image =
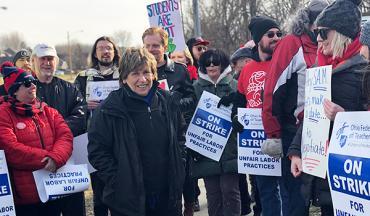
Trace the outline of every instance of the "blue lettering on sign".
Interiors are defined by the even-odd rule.
[[[219,135],[225,138],[227,138],[232,126],[231,127],[231,122],[219,117],[201,109],[198,109],[193,119],[192,123],[206,130]]]
[[[367,200],[370,200],[370,163],[370,159],[366,158],[356,157],[344,155],[334,154],[329,154],[329,163],[328,167],[331,186],[333,190],[339,192],[360,198]]]
[[[260,148],[262,143],[264,142],[266,138],[265,135],[264,130],[254,130],[246,129],[241,133],[239,133],[239,147],[252,148]]]
[[[2,174],[0,174],[0,197],[3,196],[10,195],[11,193],[9,185],[8,177],[6,173]]]

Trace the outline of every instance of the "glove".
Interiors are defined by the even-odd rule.
[[[243,131],[244,127],[238,120],[238,116],[236,115],[235,115],[232,120],[232,126],[235,131],[239,133],[241,133]]]
[[[261,150],[263,154],[266,154],[270,156],[270,157],[277,158],[283,157],[282,144],[282,142],[280,138],[278,139],[275,138],[271,139],[266,139],[261,145]]]
[[[220,100],[217,105],[217,109],[218,108],[222,105],[227,107],[231,105],[230,104],[233,102],[235,94],[236,93],[232,93],[226,96],[223,96]]]

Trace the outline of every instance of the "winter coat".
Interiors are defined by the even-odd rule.
[[[176,63],[170,59],[165,55],[166,64],[158,68],[158,80],[162,80],[167,79],[168,86],[171,92],[175,91],[179,93],[180,108],[183,113],[185,119],[187,123],[189,123],[193,114],[196,105],[195,102],[196,99],[194,93],[194,89],[191,82],[187,68],[184,64]]]
[[[61,114],[71,130],[74,136],[77,136],[86,132],[86,113],[87,107],[86,102],[79,91],[74,84],[68,82],[61,79],[55,76],[49,84],[37,82],[37,96],[39,99],[55,109]]]
[[[366,105],[366,98],[362,93],[362,85],[363,69],[368,63],[358,54],[349,59],[344,63],[333,69],[331,85],[332,85],[331,93],[332,97],[332,101],[342,107],[347,111],[362,111],[366,110],[365,103]],[[307,203],[312,199],[314,205],[318,206],[327,205],[331,205],[332,202],[330,194],[330,190],[327,179],[323,179],[307,174],[303,174],[302,179],[303,183],[302,190],[303,195]],[[301,156],[302,125],[297,132],[288,150],[288,156]],[[329,136],[331,135],[333,124],[331,121]]]
[[[193,152],[194,159],[192,165],[192,176],[197,178],[215,175],[219,175],[225,173],[237,173],[237,146],[236,133],[233,131],[231,134],[220,159],[218,162],[203,156],[197,153]],[[231,67],[227,67],[221,74],[217,82],[215,83],[210,79],[208,75],[201,72],[199,74],[199,79],[194,82],[194,87],[196,96],[198,102],[204,90],[220,97],[226,96],[236,91],[237,87],[237,81],[233,77]]]
[[[132,96],[123,86],[121,88],[112,92],[95,111],[92,119],[91,126],[88,133],[89,142],[88,147],[88,157],[90,162],[97,171],[98,175],[105,185],[102,198],[103,202],[111,209],[123,215],[132,216],[145,216],[145,200],[146,196],[144,187],[143,176],[143,167],[140,156],[134,123],[128,112],[130,104],[124,102],[127,98]],[[165,116],[169,138],[168,159],[169,170],[168,173],[169,200],[168,207],[171,208],[179,207],[181,210],[181,200],[182,190],[185,173],[185,157],[182,148],[185,142],[184,128],[185,124],[177,105],[167,91],[157,89],[154,96],[159,100],[159,105]],[[149,122],[143,122],[144,125]]]
[[[17,114],[11,110],[9,102],[3,102],[0,106],[0,149],[4,149],[10,176],[15,204],[17,205],[32,204],[40,202],[34,179],[32,172],[44,168],[45,164],[40,161],[45,157],[49,157],[54,160],[58,168],[64,165],[71,155],[72,151],[72,145],[73,137],[71,132],[67,125],[58,111],[48,106],[43,103],[43,111],[30,117]]]
[[[8,94],[7,93],[5,89],[4,85],[0,85],[0,96],[4,96]]]
[[[288,134],[293,134],[297,131],[296,120],[302,120],[304,103],[304,89],[306,69],[312,67],[315,62],[317,54],[317,44],[312,41],[309,35],[305,34],[298,36],[291,34],[289,34],[276,44],[271,62],[271,67],[268,74],[266,76],[264,88],[262,118],[265,131],[267,138],[280,138],[283,131]],[[284,150],[288,148],[288,146],[284,146]]]

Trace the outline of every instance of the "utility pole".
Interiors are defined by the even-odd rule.
[[[194,28],[195,33],[194,31],[196,37],[200,37],[201,35],[201,30],[199,14],[199,9],[198,0],[193,0],[193,13],[194,19],[193,17],[195,29]]]
[[[68,65],[71,73],[73,72],[72,69],[72,50],[70,40],[70,34],[68,30],[67,33],[67,37],[68,53]]]

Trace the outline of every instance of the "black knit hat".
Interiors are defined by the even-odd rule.
[[[319,15],[316,20],[317,26],[330,28],[354,40],[360,31],[361,21],[361,14],[359,6],[363,0],[337,0],[332,3],[323,10]]]
[[[250,30],[253,40],[255,43],[257,45],[263,36],[269,29],[274,28],[280,29],[280,28],[277,22],[274,20],[268,17],[264,16],[254,16],[256,17],[252,17],[251,20],[250,24],[248,25],[248,29]]]
[[[24,49],[22,49],[16,53],[13,59],[13,64],[15,65],[17,60],[23,57],[30,57],[31,55],[31,54],[28,50]]]

